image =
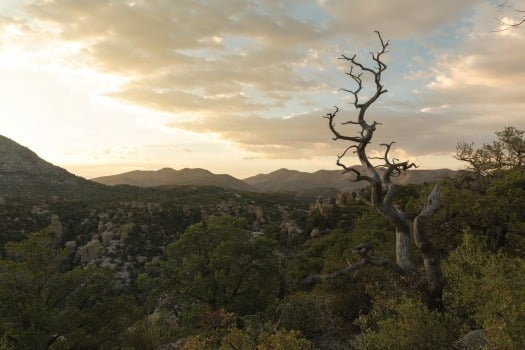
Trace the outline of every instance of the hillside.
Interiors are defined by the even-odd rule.
[[[261,174],[241,180],[226,174],[215,174],[205,169],[192,169],[186,168],[179,170],[165,168],[155,171],[142,171],[138,170],[115,175],[95,178],[90,181],[75,175],[40,158],[36,153],[4,136],[0,136],[0,197],[38,197],[61,196],[67,198],[92,198],[129,196],[153,187],[192,186],[212,186],[225,189],[248,192],[297,192],[315,195],[329,191],[348,191],[368,185],[364,182],[358,183],[353,182],[354,175],[350,173],[344,174],[339,170],[321,170],[311,173],[285,169],[280,169],[267,174]],[[420,170],[416,169],[394,179],[398,184],[418,184],[435,181],[436,178],[453,177],[456,172],[448,169],[430,170]],[[117,185],[130,185],[135,187]]]
[[[285,169],[280,169],[267,174],[261,174],[241,180],[225,174],[214,174],[204,169],[188,169],[176,170],[169,168],[165,168],[155,171],[141,171],[137,170],[116,175],[100,177],[91,179],[99,183],[112,186],[122,184],[143,187],[176,186],[211,186],[242,191],[261,192],[282,192],[321,193],[327,189],[333,189],[339,191],[349,191],[368,185],[364,182],[358,183],[353,182],[354,175],[350,173],[344,174],[339,170],[321,170],[311,173]],[[409,170],[405,175],[395,178],[395,182],[402,184],[418,184],[434,181],[438,178],[451,177],[457,172],[447,169],[431,170],[416,170]]]
[[[90,181],[70,173],[66,170],[44,160],[31,150],[0,134],[0,198],[46,198],[54,196],[71,199],[115,198],[123,194],[132,195],[139,190],[127,187],[114,188]]]
[[[207,170],[203,169],[191,169],[187,168],[179,170],[175,170],[170,168],[164,168],[156,171],[141,171],[137,170],[116,175],[100,177],[92,179],[92,181],[111,186],[122,184],[144,187],[173,186],[214,186],[227,189],[231,189],[243,191],[256,191],[250,185],[229,175],[223,174],[214,174]]]
[[[440,182],[441,203],[431,222],[432,243],[442,257],[441,263],[447,282],[446,310],[432,310],[433,300],[427,297],[425,266],[416,248],[412,250],[417,267],[409,276],[390,268],[396,256],[395,227],[365,203],[331,189],[333,195],[320,198],[305,197],[303,189],[334,187],[352,185],[351,174],[325,170],[309,173],[284,169],[247,179],[262,192],[246,192],[214,186],[167,186],[161,179],[180,172],[187,177],[209,176],[207,170],[193,169],[134,172],[152,183],[150,174],[158,175],[156,187],[108,186],[87,181],[47,162],[28,149],[4,138],[0,144],[2,194],[16,185],[23,199],[0,200],[0,329],[12,339],[22,339],[35,346],[20,346],[13,340],[13,349],[37,348],[42,341],[55,340],[57,334],[65,334],[55,348],[101,348],[99,339],[114,339],[121,344],[104,344],[109,348],[159,349],[198,344],[199,338],[211,343],[219,333],[221,344],[233,344],[242,350],[259,348],[249,339],[278,339],[283,349],[370,349],[367,343],[357,348],[361,339],[380,344],[374,349],[398,349],[397,345],[410,342],[406,349],[420,349],[453,348],[474,333],[486,338],[495,333],[502,341],[491,349],[522,349],[521,337],[508,347],[506,341],[523,329],[523,312],[509,313],[509,325],[496,329],[488,327],[523,300],[523,246],[525,172],[522,165],[488,176],[474,185],[453,180]],[[419,209],[431,186],[414,186],[397,192],[395,208],[410,214]],[[448,170],[414,170],[397,179],[399,183],[420,183],[455,174]],[[10,327],[32,319],[43,336],[35,340],[35,327]],[[64,193],[74,197],[43,198],[36,195]],[[399,333],[398,322],[402,322],[412,331]],[[87,337],[78,336],[77,329],[90,331]],[[485,322],[472,330],[472,319]],[[212,333],[202,326],[212,320]],[[145,347],[152,333],[154,347]],[[470,293],[485,288],[487,293]],[[84,321],[90,328],[77,326]],[[235,324],[241,318],[246,326]],[[276,334],[274,324],[282,327]],[[481,310],[468,308],[477,304]],[[366,256],[372,248],[374,256]],[[27,300],[31,308],[23,308]]]
[[[8,138],[0,135],[0,196],[5,197],[27,197],[43,195],[63,195],[69,192],[81,192],[85,187],[99,186],[84,179],[74,175],[61,168],[54,165],[42,159],[35,153],[26,147],[22,146]]]
[[[341,170],[321,170],[311,173],[285,169],[280,169],[268,174],[261,174],[244,179],[244,181],[258,190],[268,192],[293,191],[304,191],[323,188],[332,188],[343,191],[352,190],[367,185],[365,182],[357,183],[351,181],[356,176],[351,173],[342,174]],[[448,177],[452,177],[456,172],[448,169],[430,170],[420,170],[417,169],[409,171],[405,174],[394,179],[395,182],[401,184],[418,184],[435,181],[437,178]]]

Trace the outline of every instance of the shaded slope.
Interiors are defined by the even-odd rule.
[[[341,170],[321,170],[311,173],[285,169],[280,169],[268,174],[260,174],[243,180],[260,191],[270,192],[291,191],[306,191],[318,188],[332,188],[343,191],[347,191],[366,186],[368,184],[364,181],[357,183],[352,181],[356,176],[351,173],[342,174]],[[401,184],[418,184],[435,181],[439,177],[453,177],[456,172],[448,169],[430,170],[416,170],[407,171],[405,175],[400,176],[394,179],[395,182]],[[355,167],[361,171],[363,167]]]
[[[92,180],[105,185],[112,185],[125,184],[143,187],[172,186],[214,186],[228,189],[232,189],[242,191],[254,191],[253,187],[240,180],[225,174],[214,174],[207,170],[203,169],[193,169],[185,168],[178,171],[170,168],[165,168],[155,171],[141,171],[137,170],[116,175],[100,177],[92,179]]]
[[[116,194],[122,189],[115,191],[106,186],[95,183],[70,173],[66,170],[56,166],[40,158],[36,153],[8,138],[0,135],[0,196],[7,198],[36,198],[54,196],[69,198],[91,198],[99,196],[106,196]]]

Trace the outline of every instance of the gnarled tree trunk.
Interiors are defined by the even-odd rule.
[[[440,309],[442,292],[446,281],[442,274],[438,255],[428,238],[427,229],[428,223],[439,204],[439,193],[436,186],[430,195],[425,206],[412,222],[405,214],[392,203],[396,190],[396,185],[392,182],[392,178],[400,175],[416,165],[407,161],[401,162],[388,156],[394,142],[380,145],[385,147],[384,155],[380,157],[368,157],[367,148],[372,139],[378,123],[374,120],[371,124],[364,118],[368,109],[382,94],[387,92],[381,81],[383,71],[387,68],[381,57],[386,53],[389,42],[383,40],[379,32],[376,32],[382,48],[377,52],[372,54],[372,59],[378,66],[371,68],[366,66],[357,61],[356,55],[349,57],[342,54],[341,59],[349,62],[351,69],[346,73],[358,86],[354,89],[340,89],[351,94],[354,99],[353,105],[358,112],[357,121],[345,121],[340,125],[356,125],[358,136],[349,136],[339,132],[334,122],[339,111],[335,106],[335,111],[326,115],[330,129],[334,136],[333,140],[344,140],[351,143],[337,159],[337,165],[344,169],[344,173],[351,172],[356,175],[355,181],[365,181],[369,183],[371,189],[369,198],[358,197],[372,206],[395,227],[396,248],[396,264],[402,274],[415,270],[415,266],[410,257],[410,238],[413,233],[415,243],[421,253],[423,258],[427,293],[429,297],[429,306]],[[375,94],[362,102],[359,95],[363,87],[362,74],[372,75],[375,86]],[[342,161],[350,149],[354,151],[365,170],[364,174],[352,167],[347,167]],[[376,257],[369,257],[361,257],[361,261],[356,268],[361,268],[370,263],[381,261],[392,270],[391,265]],[[370,159],[378,159],[384,162],[378,166],[373,165]],[[327,276],[316,275],[320,280]],[[344,270],[354,270],[351,265]],[[333,273],[330,278],[339,274]]]

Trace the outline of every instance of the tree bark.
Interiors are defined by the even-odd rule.
[[[410,239],[410,232],[398,231],[396,230],[396,264],[406,272],[408,272],[415,269],[415,264],[411,261],[409,249]]]
[[[426,282],[427,295],[429,299],[428,303],[431,308],[443,310],[442,297],[443,290],[446,283],[446,279],[443,275],[440,265],[440,261],[438,253],[428,238],[428,223],[432,215],[437,209],[439,205],[439,199],[440,195],[436,184],[433,190],[429,196],[425,205],[419,214],[414,220],[413,225],[414,240],[417,247],[420,250],[423,260]]]
[[[356,59],[356,55],[350,57],[342,55],[341,59],[348,61],[351,69],[346,73],[357,86],[353,89],[340,89],[351,94],[353,98],[353,106],[358,111],[357,120],[344,121],[341,125],[354,125],[360,129],[357,134],[342,134],[336,126],[335,120],[339,110],[336,106],[334,112],[326,114],[329,128],[333,135],[333,140],[343,140],[351,143],[337,159],[336,164],[344,169],[344,173],[351,172],[356,175],[355,181],[366,181],[370,186],[370,196],[368,200],[359,195],[362,200],[373,207],[395,227],[396,233],[396,259],[395,270],[401,270],[403,274],[415,270],[415,266],[410,257],[410,235],[412,230],[415,242],[423,257],[427,289],[428,294],[431,300],[430,307],[434,304],[440,307],[443,288],[446,282],[441,272],[438,255],[427,237],[427,223],[439,204],[439,193],[436,186],[430,195],[425,206],[412,223],[403,212],[396,207],[393,201],[397,186],[392,182],[392,178],[404,174],[406,170],[417,166],[407,161],[401,162],[389,156],[390,150],[394,142],[380,145],[385,147],[385,151],[382,157],[370,157],[367,153],[367,147],[372,141],[376,128],[380,123],[367,121],[365,117],[367,110],[383,94],[387,92],[381,81],[383,72],[388,68],[381,58],[387,51],[389,41],[384,41],[379,32],[377,32],[381,46],[380,50],[371,54],[376,67],[366,67]],[[392,267],[388,264],[384,265],[368,256],[362,256],[360,263],[348,266],[342,270],[331,274],[310,276],[312,280],[322,280],[336,277],[342,274],[362,268],[368,264]],[[360,96],[363,86],[363,74],[369,75],[374,79],[375,91],[371,96],[361,100]],[[365,170],[364,174],[355,168],[344,164],[342,160],[349,150],[353,150]],[[384,162],[380,165],[373,165],[371,159],[378,159]]]

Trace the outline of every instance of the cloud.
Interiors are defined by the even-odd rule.
[[[512,125],[521,128],[525,128],[525,120],[522,115],[525,108],[525,72],[522,64],[525,60],[525,51],[518,49],[519,44],[525,40],[525,31],[519,30],[508,32],[495,32],[491,31],[494,15],[493,8],[486,6],[480,6],[476,14],[476,20],[471,30],[455,52],[447,52],[436,55],[434,63],[429,67],[429,71],[433,72],[434,76],[419,96],[421,103],[435,110],[445,103],[449,107],[443,113],[454,117],[450,122],[458,126],[467,126],[478,132],[471,132],[461,135],[463,139],[467,136],[479,139],[475,133],[484,134],[489,129],[493,131],[499,130],[506,126]]]
[[[179,1],[175,2],[157,1],[95,1],[57,0],[52,2],[46,1],[36,1],[28,8],[33,20],[55,28],[60,40],[81,43],[82,54],[89,59],[89,64],[99,70],[127,77],[130,81],[108,95],[130,102],[171,112],[185,108],[210,109],[220,112],[236,109],[241,113],[248,109],[253,110],[266,109],[260,102],[247,101],[244,96],[251,95],[266,99],[266,104],[279,104],[288,99],[291,93],[307,90],[318,85],[314,79],[300,73],[304,67],[319,58],[312,54],[311,46],[324,40],[327,34],[319,29],[316,22],[292,15],[293,9],[301,6],[292,1],[255,1],[227,0],[215,2]],[[230,98],[220,99],[227,94]],[[226,102],[231,107],[225,108]]]
[[[338,152],[340,147],[330,142],[331,137],[326,120],[322,118],[323,112],[314,111],[305,114],[284,118],[265,118],[255,115],[246,117],[231,115],[224,116],[220,118],[210,117],[205,117],[189,122],[173,122],[171,126],[201,133],[213,134],[230,141],[240,148],[258,154],[262,157],[292,159],[307,159],[314,156],[325,155],[333,156]]]
[[[384,33],[388,33],[388,38],[402,39],[425,35],[439,28],[445,24],[456,22],[469,6],[477,2],[476,0],[466,0],[462,1],[450,0],[427,2],[415,0],[399,0],[393,1],[369,0],[364,3],[354,1],[324,0],[319,2],[323,8],[335,19],[332,26],[333,30],[342,33],[351,33],[357,37],[366,37],[374,30],[378,30]]]
[[[380,29],[385,37],[392,38],[392,55],[387,57],[392,78],[400,91],[393,90],[370,110],[370,119],[383,123],[376,135],[377,143],[396,140],[404,153],[416,155],[451,152],[457,142],[466,139],[480,140],[506,125],[523,126],[525,71],[525,51],[518,46],[525,38],[525,30],[492,33],[496,11],[491,5],[472,0],[428,2],[413,0],[384,1],[374,0],[363,2],[335,0],[267,1],[225,0],[218,1],[106,0],[81,1],[75,0],[36,0],[28,8],[26,17],[9,21],[28,35],[74,47],[75,61],[68,62],[122,77],[123,83],[104,92],[107,96],[126,103],[170,113],[169,127],[215,135],[243,150],[268,158],[306,158],[335,155],[345,148],[341,143],[332,142],[322,111],[311,110],[348,103],[343,94],[333,95],[331,90],[338,89],[343,63],[335,59],[342,51],[377,48],[377,40],[372,30]],[[437,35],[447,25],[454,27],[447,32],[454,36],[445,49],[436,42],[421,44],[424,39]],[[419,55],[395,62],[409,42],[418,42]],[[5,26],[7,19],[0,19],[0,32]],[[354,111],[350,109],[344,112],[348,117]]]

